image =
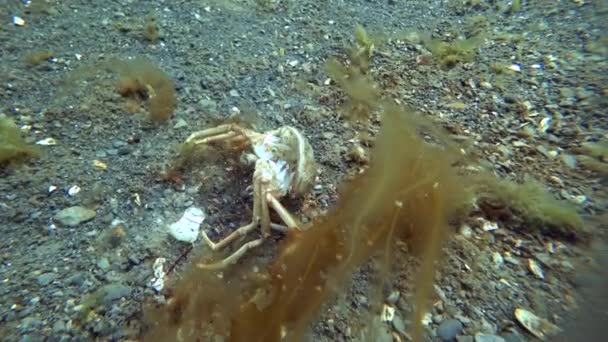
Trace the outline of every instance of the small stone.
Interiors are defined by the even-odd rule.
[[[229,93],[229,95],[232,97],[239,97],[240,95],[238,91],[233,89],[234,90],[230,90]]]
[[[523,342],[524,340],[519,334],[513,333],[505,333],[507,334],[503,334],[502,337],[505,341],[506,342]]]
[[[119,153],[118,149],[117,149],[111,148],[113,149],[108,149],[107,148],[106,153],[111,156],[115,156],[119,154]]]
[[[571,169],[575,169],[577,164],[576,158],[574,156],[567,154],[562,154],[561,157],[562,161],[567,167]]]
[[[444,320],[444,316],[440,314],[435,314],[437,315],[433,315],[432,319],[433,323],[438,324],[439,324]]]
[[[131,293],[131,287],[118,283],[113,284],[109,284],[103,287],[102,290],[104,294],[102,301],[105,304],[109,304],[113,301],[121,298],[129,296]]]
[[[188,126],[187,122],[183,119],[179,119],[176,123],[173,128],[176,129],[178,129],[183,128]]]
[[[368,298],[366,296],[362,295],[358,295],[357,294],[356,299],[358,306],[365,307],[367,307],[369,304]]]
[[[217,104],[215,101],[208,99],[201,99],[198,104],[201,108],[203,111],[208,112],[214,113],[217,109]]]
[[[88,221],[92,219],[96,216],[96,211],[80,206],[72,206],[74,207],[69,207],[58,212],[54,217],[59,223],[65,226],[71,227],[75,227],[81,223]]]
[[[329,131],[327,132],[323,132],[321,135],[323,139],[330,140],[335,137],[335,133],[333,132],[329,132]]]
[[[103,158],[107,157],[107,153],[104,151],[98,151],[95,153],[95,157],[98,158]]]
[[[466,335],[464,336],[457,336],[456,341],[459,342],[474,342],[474,338],[475,337]]]
[[[465,224],[460,227],[459,232],[462,236],[466,238],[470,238],[473,234],[473,232],[472,228],[468,225]]]
[[[492,256],[492,260],[495,268],[499,268],[504,262],[504,260],[502,256],[499,252],[494,252]]]
[[[474,339],[475,342],[505,342],[505,339],[499,336],[486,334],[477,334]]]
[[[437,329],[436,333],[439,338],[443,341],[447,342],[449,341],[453,341],[456,337],[458,335],[462,332],[463,328],[463,324],[459,320],[453,319],[446,319],[441,323]]]
[[[389,295],[386,300],[388,304],[393,305],[399,300],[400,296],[400,295],[399,291],[393,290]]]
[[[118,154],[122,156],[126,156],[126,155],[130,154],[131,150],[128,146],[124,146],[118,149]]]
[[[66,281],[67,284],[72,286],[79,287],[82,285],[86,278],[86,274],[83,272],[77,272],[69,277]]]
[[[456,315],[455,318],[459,321],[465,326],[467,326],[471,325],[472,322],[471,319],[465,316],[460,315]]]
[[[40,286],[45,286],[51,283],[52,282],[57,278],[57,274],[52,272],[48,272],[50,273],[44,273],[40,275],[37,277],[37,281]]]
[[[400,315],[395,315],[393,318],[392,322],[392,326],[395,330],[396,331],[403,335],[406,333],[406,327],[404,321],[398,316]]]
[[[55,334],[61,334],[67,331],[66,324],[61,320],[57,320],[53,325],[52,329]]]
[[[97,264],[97,265],[101,270],[105,272],[109,271],[110,267],[110,264],[107,258],[105,257],[101,257]]]
[[[115,148],[119,148],[126,145],[126,143],[124,141],[120,140],[115,140],[112,142],[112,146]]]

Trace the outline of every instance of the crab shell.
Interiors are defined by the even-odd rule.
[[[287,191],[293,196],[300,196],[309,192],[314,184],[317,169],[312,147],[307,140],[296,128],[289,126],[283,126],[279,128],[268,132],[262,135],[261,140],[253,142],[253,148],[254,152],[259,159],[256,163],[256,170],[259,169],[263,178],[273,184],[269,190],[275,190],[283,196]]]

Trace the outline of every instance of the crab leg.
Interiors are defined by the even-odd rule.
[[[266,196],[266,202],[269,203],[278,214],[282,220],[287,226],[288,229],[300,229],[300,225],[298,224],[296,220],[289,212],[273,195],[268,193]]]
[[[264,199],[263,201],[264,195],[262,192],[264,188],[264,187],[260,186],[260,188],[255,192],[259,192],[262,199],[260,204],[261,214],[260,223],[261,227],[262,235],[265,238],[269,236],[270,234],[271,223],[270,218],[268,204]]]
[[[224,247],[236,239],[247,234],[256,228],[260,224],[260,220],[264,218],[264,213],[260,219],[260,213],[263,212],[266,206],[266,214],[268,214],[268,209],[266,204],[262,198],[262,188],[260,180],[254,180],[254,184],[253,217],[252,222],[237,229],[218,243],[214,243],[207,235],[205,231],[202,232],[203,239],[210,247],[214,251]],[[232,254],[219,262],[211,264],[204,264],[200,263],[196,266],[202,269],[214,270],[223,268],[239,260],[241,256],[250,249],[259,246],[264,241],[264,237],[262,238],[248,242]]]
[[[226,124],[215,127],[206,129],[192,133],[186,140],[186,144],[196,139],[207,139],[207,138],[220,136],[226,134],[238,134],[234,130],[232,124]]]
[[[197,264],[197,267],[202,269],[209,270],[218,270],[223,269],[232,264],[236,263],[247,251],[260,245],[265,241],[264,237],[259,239],[253,240],[246,243],[242,246],[236,251],[232,254],[224,259],[216,263],[210,264],[203,264],[201,263]]]

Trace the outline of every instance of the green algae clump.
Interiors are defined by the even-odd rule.
[[[8,118],[0,116],[0,166],[24,162],[27,159],[39,156],[39,152],[37,148],[27,144],[22,137],[19,128]]]
[[[549,235],[557,235],[568,238],[577,239],[583,239],[588,235],[583,221],[575,207],[564,201],[560,201],[547,191],[543,185],[537,181],[529,179],[520,184],[509,180],[499,179],[487,174],[476,176],[474,181],[480,206],[489,205],[495,208],[505,207],[519,215],[529,230],[538,230]]]
[[[139,57],[132,60],[124,60],[114,59],[108,63],[108,67],[119,75],[119,81],[117,85],[117,92],[122,96],[138,103],[145,103],[151,120],[157,123],[165,122],[170,118],[177,105],[177,98],[174,83],[164,71],[147,59],[142,57]]]
[[[447,42],[436,39],[428,38],[423,39],[424,44],[431,52],[433,56],[443,68],[450,69],[461,63],[465,63],[472,62],[475,55],[476,49],[480,46],[484,39],[482,35],[478,35],[465,39],[459,39],[451,42]]]

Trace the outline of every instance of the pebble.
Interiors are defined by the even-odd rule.
[[[392,322],[392,326],[395,330],[396,331],[403,335],[406,333],[406,327],[404,321],[398,316],[400,315],[395,315],[393,318]]]
[[[389,295],[386,300],[387,302],[387,304],[392,305],[396,304],[400,297],[400,295],[399,291],[393,290]]]
[[[37,279],[37,283],[41,286],[45,286],[51,283],[56,279],[58,275],[56,273],[50,272],[48,273],[44,273],[38,276]]]
[[[102,301],[106,305],[111,303],[113,301],[125,297],[129,296],[131,292],[131,287],[119,283],[110,284],[106,285],[102,288],[104,295]]]
[[[107,272],[110,268],[110,264],[107,258],[105,257],[101,257],[103,258],[100,258],[97,264],[97,265],[102,271]]]
[[[106,153],[111,156],[115,156],[119,154],[119,150],[117,149],[111,148],[113,149],[108,149],[107,148]]]
[[[474,342],[474,338],[475,337],[466,335],[467,336],[458,336],[456,339],[457,342]]]
[[[460,315],[456,315],[455,319],[456,318],[459,321],[465,326],[469,326],[472,322],[471,319],[465,316]]]
[[[505,342],[505,339],[501,337],[496,335],[482,334],[477,334],[475,337],[474,341],[477,342]]]
[[[443,341],[454,341],[457,335],[461,333],[463,329],[463,324],[459,320],[453,319],[447,319],[442,322],[437,329],[436,333],[439,338]]]
[[[524,340],[521,336],[515,333],[506,333],[508,334],[504,334],[502,337],[505,342],[523,342]]]
[[[212,100],[208,99],[201,99],[198,103],[202,110],[206,112],[210,112],[214,113],[217,109],[218,106],[216,102]]]
[[[23,318],[20,325],[20,328],[25,329],[30,329],[38,327],[42,325],[43,323],[40,319],[30,316]]]
[[[126,145],[126,143],[124,141],[120,140],[115,140],[112,142],[112,146],[115,148],[119,148]]]
[[[361,295],[357,295],[356,298],[357,305],[361,307],[368,307],[369,303],[368,298],[365,296]]]
[[[563,163],[569,168],[572,169],[576,168],[577,162],[576,163],[576,159],[574,156],[567,154],[562,154],[561,158],[562,158]]]
[[[118,154],[122,156],[124,156],[130,154],[131,150],[128,146],[124,146],[118,149]]]
[[[72,206],[74,207],[69,207],[57,212],[53,219],[57,220],[61,224],[65,226],[71,227],[75,227],[81,223],[88,221],[92,219],[96,216],[96,211],[80,206]]]
[[[187,122],[183,119],[178,119],[178,120],[174,126],[174,127],[172,128],[177,129],[183,128],[188,126]]]
[[[67,330],[65,322],[61,320],[57,320],[53,325],[52,329],[55,334],[60,334],[66,332]]]
[[[86,274],[83,272],[77,272],[70,276],[66,281],[68,285],[79,287],[82,285],[86,278]]]

